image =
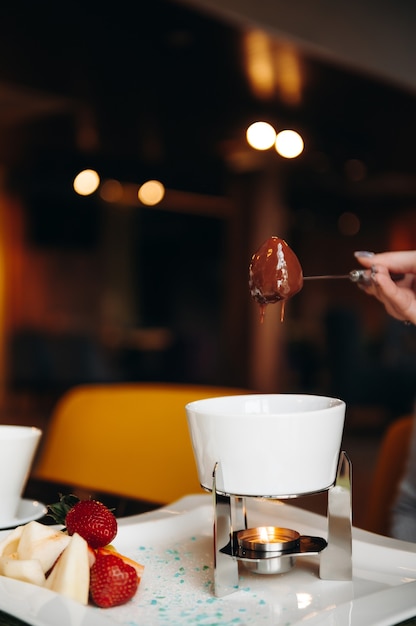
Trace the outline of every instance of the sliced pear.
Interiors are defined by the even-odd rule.
[[[89,546],[88,547],[89,566],[91,570],[91,568],[95,562],[96,558],[96,553],[94,549]]]
[[[17,552],[17,548],[23,531],[24,526],[18,526],[11,531],[0,543],[0,556],[7,555]]]
[[[35,521],[32,521],[22,527],[23,529],[17,548],[17,555],[20,560],[29,560],[36,559],[40,562],[43,572],[47,573],[54,564],[59,556],[68,544],[70,537],[65,533]]]
[[[34,584],[42,587],[45,583],[45,575],[39,561],[34,559],[30,560],[20,560],[16,558],[16,553],[11,556],[0,556],[0,574],[7,577]]]
[[[57,561],[45,583],[45,587],[85,605],[88,605],[89,591],[90,573],[88,549],[88,543],[79,535],[75,533],[71,536],[68,544]]]

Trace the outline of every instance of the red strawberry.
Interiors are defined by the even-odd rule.
[[[134,595],[138,587],[138,577],[135,569],[126,563],[119,557],[111,554],[101,554],[97,552],[95,562],[91,568],[90,573],[90,594],[93,601],[96,605],[103,608],[107,608],[123,604],[130,600]]]
[[[117,521],[113,513],[101,502],[94,500],[81,500],[74,505],[66,514],[65,523],[69,535],[77,533],[86,540],[89,546],[95,549],[107,545],[113,540],[117,533]]]
[[[98,549],[95,554],[100,553],[98,554],[105,555],[111,554],[118,557],[136,570],[137,575],[139,582],[143,573],[144,569],[143,565],[124,555],[118,552],[112,545],[109,545]]]

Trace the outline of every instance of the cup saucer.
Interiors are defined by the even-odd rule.
[[[35,500],[21,499],[16,516],[7,520],[0,520],[0,530],[2,530],[16,527],[38,519],[44,516],[47,512],[47,508],[45,504]]]

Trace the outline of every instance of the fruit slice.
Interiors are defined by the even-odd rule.
[[[111,544],[103,548],[99,548],[96,553],[103,555],[111,554],[118,557],[125,563],[129,565],[135,569],[137,574],[138,581],[140,581],[145,567],[141,564],[118,552]]]
[[[68,544],[70,539],[67,534],[35,521],[32,521],[22,527],[22,533],[17,548],[17,557],[21,560],[25,560],[38,559],[44,573],[48,572],[64,549]]]
[[[45,587],[85,605],[88,604],[89,591],[90,571],[88,551],[88,543],[79,535],[75,532],[70,538],[69,542],[56,563],[45,583]]]
[[[9,533],[0,543],[0,556],[13,554],[17,552],[17,548],[23,531],[24,526],[18,526]]]
[[[93,601],[96,605],[103,608],[107,608],[120,605],[125,603],[133,597],[137,590],[139,584],[136,571],[133,567],[127,564],[120,558],[112,554],[104,554],[97,553],[97,557],[95,562],[91,569],[90,595]]]
[[[41,586],[45,585],[45,575],[39,561],[35,559],[27,560],[20,560],[12,556],[2,556],[0,559],[0,575]]]

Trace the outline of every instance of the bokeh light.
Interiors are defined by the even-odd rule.
[[[340,233],[346,236],[352,236],[356,235],[359,231],[361,226],[360,221],[358,217],[355,213],[349,212],[343,212],[338,219],[338,229]]]
[[[259,121],[249,126],[246,132],[246,138],[249,145],[256,150],[267,150],[273,146],[276,138],[276,132],[272,125],[267,122]]]
[[[100,196],[104,201],[109,202],[116,202],[120,200],[123,196],[123,187],[121,183],[117,180],[113,179],[109,179],[104,181],[100,189]]]
[[[275,148],[279,155],[285,158],[294,158],[300,155],[304,148],[304,142],[300,134],[293,130],[283,130],[278,133],[276,137],[275,144]]]
[[[88,196],[95,192],[99,186],[100,182],[100,178],[98,174],[95,170],[90,169],[86,169],[78,173],[73,182],[73,187],[76,193],[83,196]]]
[[[153,206],[161,202],[165,194],[165,188],[163,184],[159,181],[155,180],[149,180],[142,184],[138,191],[138,199],[145,205],[149,206]]]
[[[352,182],[356,182],[364,180],[367,174],[367,169],[365,164],[361,160],[355,159],[350,159],[345,162],[344,169],[346,177]]]

